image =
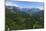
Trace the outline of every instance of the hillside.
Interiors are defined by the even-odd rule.
[[[5,10],[6,10],[5,15],[6,13],[6,24],[9,28],[13,30],[14,29],[18,30],[19,29],[35,29],[33,28],[37,29],[45,27],[44,26],[44,11],[39,9],[34,8],[32,9],[28,9],[26,12],[26,9],[21,9],[17,7],[10,7],[12,6],[8,7],[8,5]],[[30,13],[29,14],[29,12],[30,12]]]

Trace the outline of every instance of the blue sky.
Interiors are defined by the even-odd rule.
[[[44,3],[42,2],[22,2],[24,1],[20,2],[10,1],[6,1],[6,5],[9,6],[14,6],[22,8],[36,8],[43,9],[43,7]]]
[[[30,1],[35,2],[43,2],[43,0],[6,0],[9,1],[27,1],[32,2]]]

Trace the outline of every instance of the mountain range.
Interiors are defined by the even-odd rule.
[[[44,10],[41,10],[37,8],[22,8],[14,6],[6,6],[7,9],[10,9],[12,13],[19,12],[24,12],[30,14],[44,14]]]

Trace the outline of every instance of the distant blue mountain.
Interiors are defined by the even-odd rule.
[[[21,8],[13,6],[7,6],[5,7],[12,10],[10,11],[16,12],[20,12],[18,11],[23,12],[25,12],[31,14],[44,14],[44,10],[41,10],[37,8]]]

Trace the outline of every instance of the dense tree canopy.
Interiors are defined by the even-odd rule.
[[[11,10],[6,8],[6,13],[5,11],[6,17],[6,28],[7,26],[11,29],[17,29],[15,30],[20,29],[33,29],[37,28],[35,29],[42,28],[44,27],[44,15],[43,14],[35,15],[30,16],[30,14],[24,12],[18,11],[15,10],[17,9],[12,9],[17,13],[12,13]]]

